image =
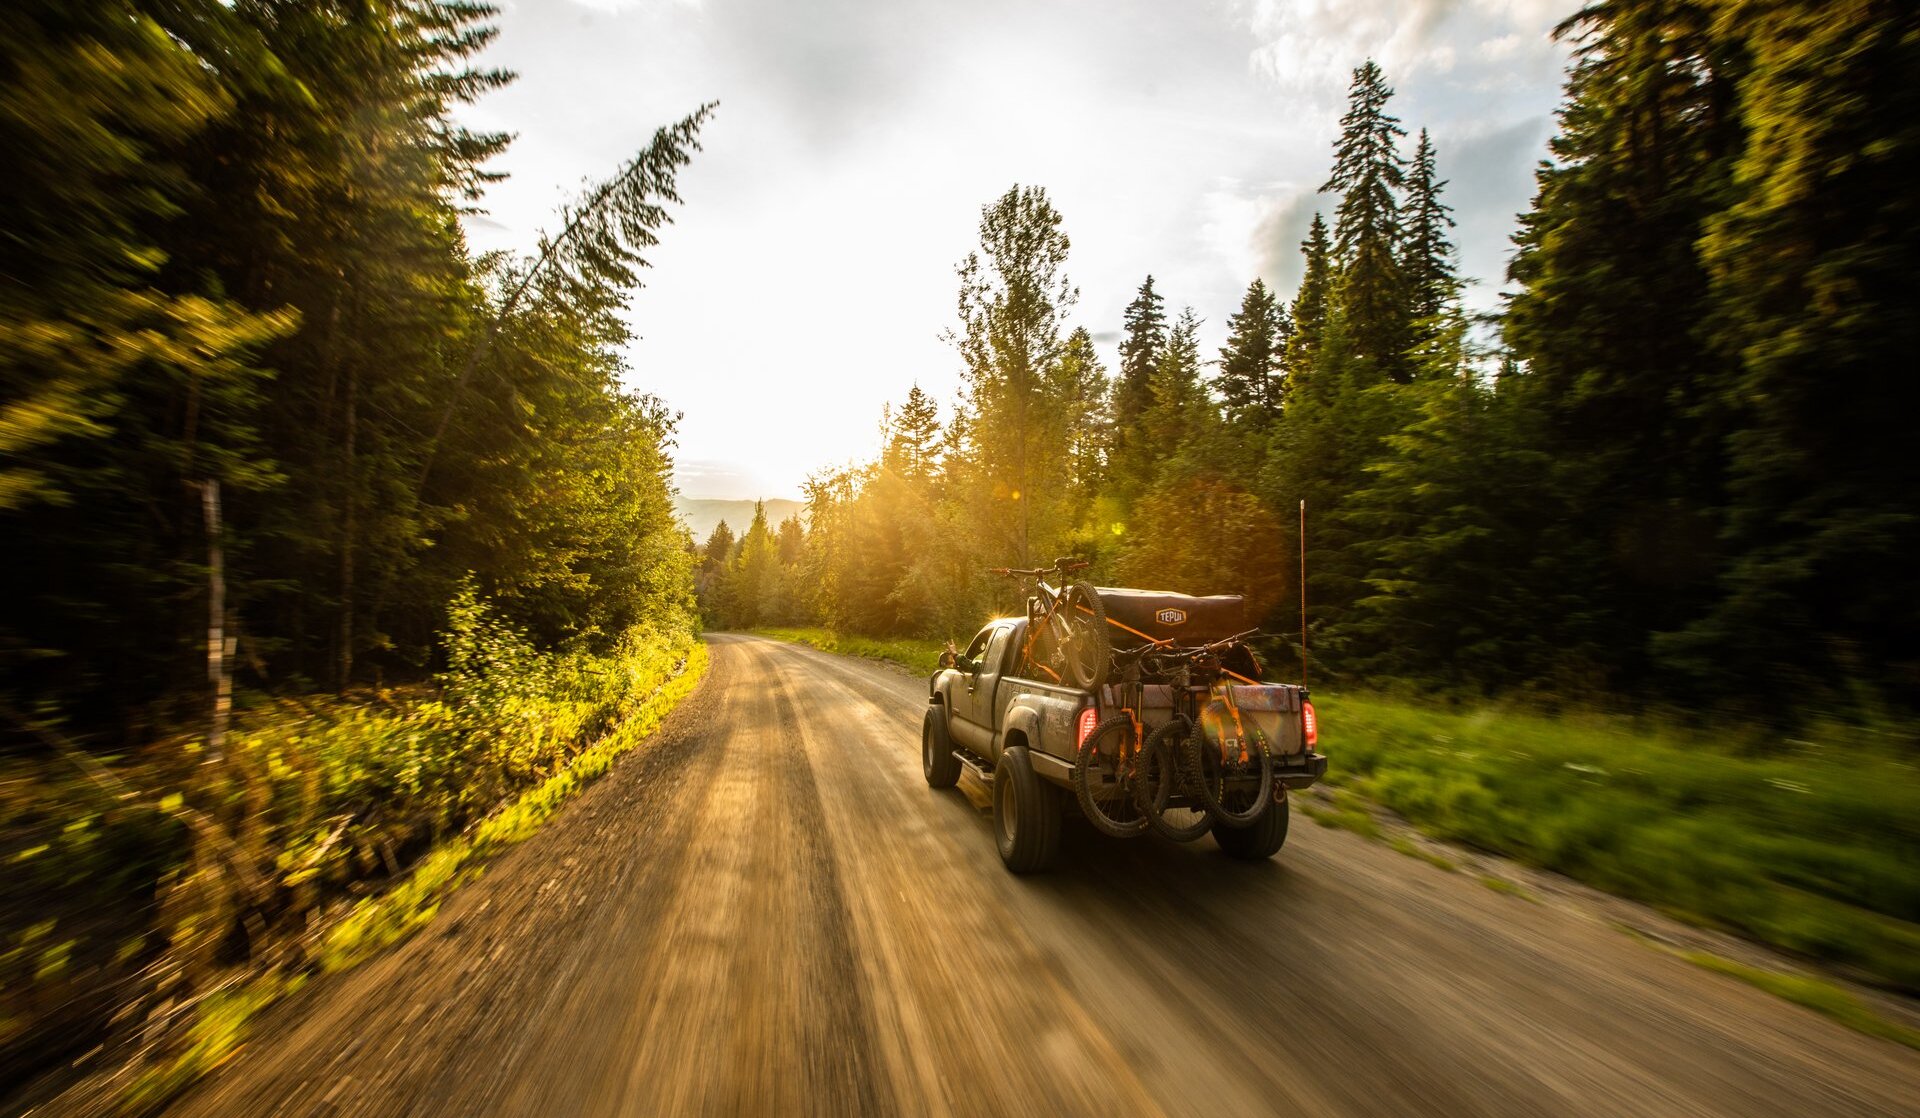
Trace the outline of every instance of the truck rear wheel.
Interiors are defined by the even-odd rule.
[[[1004,751],[994,769],[992,791],[994,826],[999,853],[1007,869],[1015,873],[1029,873],[1048,869],[1059,853],[1062,812],[1057,789],[1036,776],[1025,747],[1015,746]]]
[[[1270,858],[1282,848],[1287,837],[1289,818],[1288,798],[1284,789],[1275,786],[1269,806],[1248,826],[1237,828],[1214,823],[1212,834],[1223,853],[1238,860],[1259,861]]]
[[[923,719],[922,749],[923,757],[923,773],[929,786],[936,789],[952,788],[957,784],[962,767],[959,758],[954,755],[942,713],[943,708],[930,704]]]

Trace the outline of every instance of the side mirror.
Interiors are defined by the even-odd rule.
[[[957,654],[950,649],[942,651],[939,655],[937,663],[940,668],[945,669],[954,667],[957,660]]]

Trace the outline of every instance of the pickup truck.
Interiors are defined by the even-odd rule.
[[[999,854],[1009,871],[1024,873],[1048,869],[1057,855],[1063,818],[1079,808],[1070,790],[1080,743],[1098,722],[1116,711],[1114,687],[1082,691],[1019,675],[1028,619],[1006,618],[986,624],[952,666],[939,669],[929,678],[929,703],[923,721],[922,749],[924,777],[933,789],[953,788],[965,768],[989,788]],[[1287,789],[1306,788],[1326,773],[1326,758],[1314,750],[1318,732],[1304,688],[1287,687],[1293,724],[1282,737],[1289,743],[1276,752],[1272,804],[1250,827],[1230,828],[1215,824],[1210,831],[1222,852],[1242,860],[1265,860],[1284,845],[1288,826]],[[1148,732],[1172,716],[1170,688],[1150,688],[1141,718]]]

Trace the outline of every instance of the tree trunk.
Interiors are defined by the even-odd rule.
[[[219,482],[213,478],[200,482],[202,505],[208,545],[209,598],[207,642],[208,674],[212,698],[207,739],[207,761],[220,764],[225,759],[225,742],[231,707],[231,676],[227,666],[230,648],[225,626],[226,614],[221,498]]]
[[[339,552],[340,564],[340,595],[337,640],[337,690],[344,692],[350,684],[353,666],[354,638],[355,582],[354,556],[356,525],[357,486],[356,479],[357,395],[358,369],[354,366],[348,369],[345,388],[345,405],[342,474],[344,498]]]

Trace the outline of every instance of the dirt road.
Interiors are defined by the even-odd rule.
[[[1884,1115],[1920,1113],[1920,1057],[1648,948],[1593,919],[1498,893],[1362,839],[1297,821],[1287,849],[1271,864],[1239,865],[1201,843],[1112,842],[1070,823],[1059,869],[1030,879],[1003,873],[976,796],[928,790],[919,773],[918,730],[925,685],[892,669],[757,639],[718,635],[710,678],[660,733],[548,827],[458,894],[421,936],[356,972],[319,982],[272,1013],[240,1056],[176,1108],[192,1115],[1094,1114],[1521,1115]]]

